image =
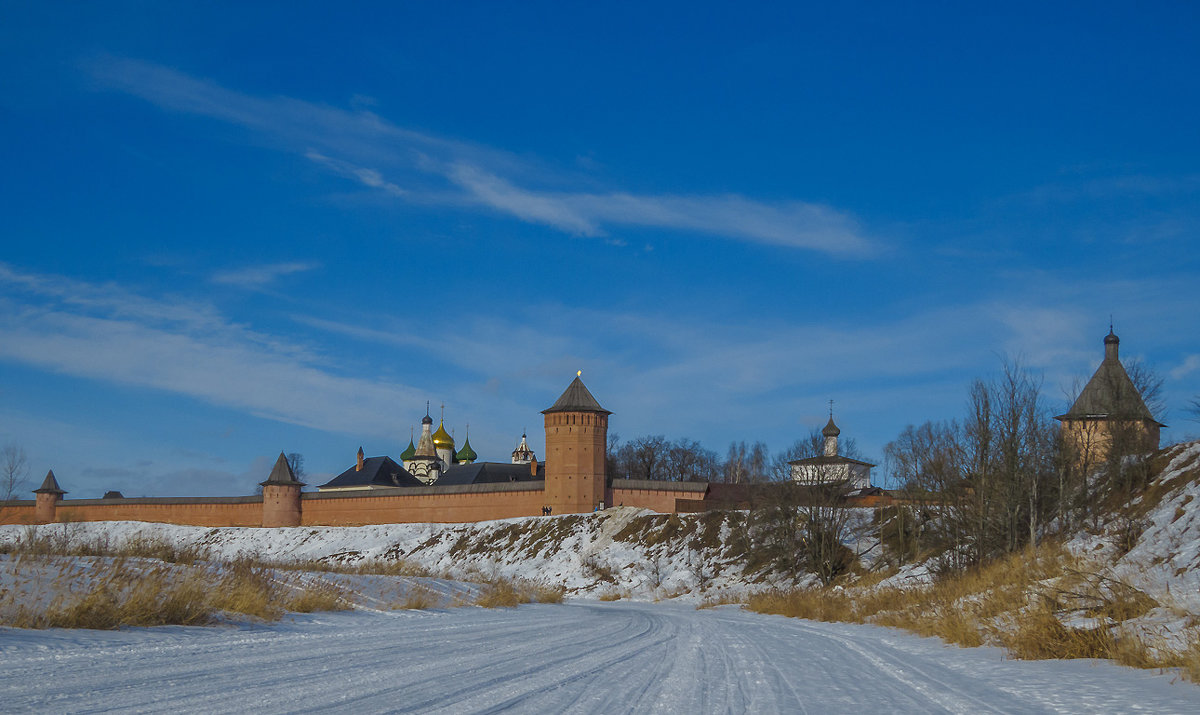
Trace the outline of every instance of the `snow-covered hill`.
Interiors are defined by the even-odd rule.
[[[743,556],[729,547],[729,517],[719,512],[700,515],[668,516],[629,507],[616,507],[597,514],[521,518],[466,524],[405,524],[350,527],[256,528],[207,528],[133,522],[101,522],[56,524],[37,527],[0,527],[0,546],[33,535],[55,540],[62,546],[89,544],[116,551],[132,541],[167,542],[181,548],[195,547],[219,561],[246,557],[272,562],[328,562],[353,566],[375,561],[405,562],[414,572],[464,580],[501,577],[566,588],[568,595],[649,599],[735,594],[774,583],[763,576],[759,584],[747,584],[743,571]]]
[[[466,524],[405,524],[352,527],[248,528],[205,528],[131,522],[66,523],[34,527],[0,526],[0,547],[34,533],[70,543],[101,544],[115,549],[132,540],[166,541],[181,547],[198,547],[216,559],[229,560],[244,556],[279,562],[325,561],[350,565],[373,561],[404,561],[416,572],[454,579],[505,577],[565,588],[569,596],[618,596],[644,600],[736,597],[773,587],[794,585],[792,581],[753,565],[743,541],[733,537],[741,519],[737,513],[715,512],[693,515],[662,515],[626,506],[592,514],[521,518]],[[1082,533],[1067,543],[1068,550],[1091,561],[1106,576],[1121,579],[1146,592],[1163,606],[1152,618],[1200,612],[1200,441],[1168,448],[1161,458],[1165,466],[1143,499],[1144,530],[1133,549],[1122,555],[1116,547],[1118,524],[1112,524],[1098,533]],[[870,526],[870,509],[855,515],[851,550],[863,554],[863,567],[869,567],[879,553],[876,530]],[[923,583],[929,572],[915,564],[884,582],[884,586]]]

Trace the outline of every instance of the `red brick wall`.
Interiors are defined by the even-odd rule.
[[[329,498],[306,495],[302,502],[302,524],[349,526],[394,523],[456,523],[540,515],[542,507],[546,505],[545,494],[539,483],[535,489],[513,491],[410,495],[362,496]]]
[[[200,526],[262,526],[262,506],[261,502],[237,503],[213,503],[193,502],[180,504],[140,503],[131,500],[127,503],[73,505],[69,499],[58,504],[54,521],[113,521],[122,520],[165,523]]]
[[[505,486],[504,490],[490,491],[483,489],[462,492],[373,495],[369,492],[348,495],[302,494],[301,525],[347,526],[394,523],[458,523],[540,515],[543,506],[548,506],[547,495],[541,483],[530,483],[529,488]],[[139,521],[201,526],[261,526],[263,522],[263,501],[251,498],[236,502],[196,499],[65,500],[58,503],[54,521]],[[611,489],[605,504],[641,507],[665,513],[676,512],[676,499],[692,500],[703,499],[703,492],[675,490],[666,485],[660,489]],[[37,523],[33,502],[22,502],[16,505],[0,507],[0,524]],[[553,513],[571,513],[560,508]]]
[[[676,499],[693,501],[704,498],[704,494],[693,491],[673,490],[668,487],[660,489],[631,489],[613,488],[609,490],[608,506],[629,506],[649,509],[662,513],[676,513]]]

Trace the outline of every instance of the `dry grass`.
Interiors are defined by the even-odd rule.
[[[272,569],[250,561],[241,561],[230,564],[168,562],[147,557],[55,556],[37,552],[12,555],[3,565],[11,570],[11,588],[0,596],[0,625],[28,628],[72,628],[113,629],[127,626],[200,625],[214,622],[226,614],[274,621],[289,611],[341,610],[350,606],[341,589],[321,578],[304,580],[279,574]],[[179,556],[180,552],[149,549],[142,543],[137,552]]]
[[[1120,624],[1142,615],[1159,604],[1126,582],[1099,575],[1052,543],[1036,551],[1016,553],[976,569],[944,577],[927,586],[910,589],[880,587],[866,578],[850,588],[779,591],[756,594],[749,599],[749,610],[822,621],[870,623],[891,626],[965,646],[995,644],[1004,646],[1012,657],[1024,659],[1106,658],[1128,666],[1147,668],[1178,667],[1186,678],[1200,678],[1200,639],[1194,640],[1184,652],[1174,652],[1164,643],[1148,643],[1145,636]],[[1088,623],[1090,627],[1069,627],[1063,621]]]
[[[533,600],[539,603],[562,603],[565,595],[565,588],[561,587],[539,586],[534,589]]]
[[[624,595],[618,591],[609,591],[599,595],[598,599],[601,601],[608,602],[620,600]]]
[[[309,613],[313,612],[349,610],[352,606],[345,591],[336,585],[323,581],[316,584],[306,584],[284,600],[283,609],[290,612]]]
[[[723,605],[742,604],[746,602],[746,597],[736,594],[727,594],[715,597],[709,596],[696,606],[696,610],[701,610],[708,609]]]
[[[544,586],[517,579],[511,579],[498,576],[475,578],[482,583],[483,588],[475,600],[474,604],[488,608],[496,608],[513,607],[532,602],[541,603],[561,603],[565,595],[565,588]]]
[[[400,610],[424,610],[432,608],[438,605],[441,600],[440,595],[425,585],[417,585],[408,589],[404,595],[404,598],[393,605],[393,609]]]
[[[530,600],[528,591],[512,580],[497,578],[485,584],[475,603],[480,606],[487,608],[515,607]]]

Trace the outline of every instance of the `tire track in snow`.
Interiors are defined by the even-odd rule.
[[[563,712],[977,712],[1200,711],[1200,687],[1105,664],[1003,662],[994,651],[955,648],[882,628],[808,622],[723,608],[701,611],[673,604],[575,602],[497,610],[473,608],[428,612],[318,614],[268,626],[29,632],[0,628],[0,694],[5,710],[171,712]]]

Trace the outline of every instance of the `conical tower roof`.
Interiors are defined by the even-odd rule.
[[[1061,419],[1114,418],[1129,420],[1141,420],[1156,421],[1118,358],[1116,348],[1120,340],[1111,330],[1104,340],[1106,351],[1105,358],[1073,404],[1068,412],[1056,418]]]
[[[275,485],[300,486],[305,485],[297,480],[284,453],[281,452],[267,480],[261,483],[262,486]]]
[[[61,495],[68,492],[61,489],[52,470],[49,470],[40,488],[34,490],[34,493],[48,493]]]
[[[579,373],[560,397],[550,408],[543,410],[543,414],[559,412],[594,412],[606,414],[612,414],[611,412],[602,408],[583,383]]]

